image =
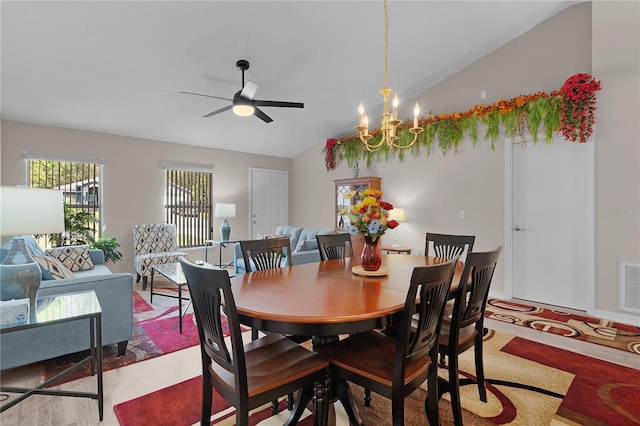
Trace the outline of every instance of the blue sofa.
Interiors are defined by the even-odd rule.
[[[274,236],[278,238],[285,237],[289,238],[292,251],[292,264],[295,265],[316,262],[320,262],[320,254],[317,244],[316,235],[321,234],[332,234],[334,230],[326,231],[315,230],[301,227],[287,226],[278,226],[275,231]],[[234,245],[234,274],[243,274],[246,272],[241,248],[239,242]]]
[[[128,273],[112,273],[106,265],[103,250],[89,249],[89,255],[94,265],[93,269],[74,272],[75,278],[42,281],[38,293],[38,298],[65,293],[94,290],[102,308],[102,337],[103,345],[118,344],[118,352],[121,356],[125,353],[128,341],[132,336],[133,314],[133,275]],[[2,335],[0,345],[0,371],[89,349],[89,329],[87,321],[75,321],[46,327],[18,331]],[[29,246],[36,243],[34,239]]]

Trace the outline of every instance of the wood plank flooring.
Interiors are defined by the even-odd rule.
[[[94,425],[115,426],[119,424],[113,409],[114,405],[191,378],[201,373],[199,347],[195,346],[187,349],[110,371],[104,372],[104,419],[101,423],[98,418],[97,402],[95,400],[46,396],[33,396],[0,414],[0,425],[5,426],[30,426],[41,425],[74,426]],[[538,331],[487,319],[484,324],[490,328],[549,345],[634,368],[640,369],[640,356],[618,350]],[[0,378],[2,385],[31,386],[41,382],[41,378],[34,368],[28,366],[3,372]],[[96,378],[90,377],[62,385],[58,388],[80,391],[95,392]],[[250,339],[248,331],[245,338]]]

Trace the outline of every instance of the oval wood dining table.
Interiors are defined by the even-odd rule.
[[[361,332],[386,326],[392,316],[403,309],[413,268],[446,262],[446,259],[415,255],[383,255],[381,265],[389,271],[385,276],[364,276],[353,273],[352,268],[361,264],[358,257],[316,262],[242,274],[231,278],[232,289],[238,313],[242,323],[259,330],[301,336],[312,336],[315,348],[336,341],[338,335]],[[347,388],[342,391],[338,390],[337,394],[353,424],[363,424]],[[456,292],[464,265],[459,263],[454,273],[451,292]],[[297,400],[295,406],[306,406],[306,402]]]

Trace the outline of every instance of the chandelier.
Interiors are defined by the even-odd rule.
[[[399,99],[396,92],[392,102],[392,110],[390,114],[389,109],[389,96],[394,92],[387,87],[388,81],[388,1],[384,0],[385,42],[384,65],[384,87],[379,92],[383,98],[383,114],[381,126],[381,138],[379,142],[375,143],[368,142],[374,137],[368,131],[369,120],[365,112],[363,103],[359,103],[359,125],[355,128],[359,133],[359,138],[365,146],[368,151],[375,151],[381,148],[385,143],[389,150],[396,148],[407,148],[412,146],[416,142],[418,134],[424,130],[418,126],[418,117],[420,109],[417,102],[414,108],[414,114],[413,127],[408,130],[414,135],[413,139],[410,143],[400,144],[396,143],[398,139],[397,128],[403,122],[397,118],[397,110],[399,103]]]

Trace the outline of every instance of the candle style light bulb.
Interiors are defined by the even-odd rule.
[[[392,118],[393,120],[397,120],[397,108],[399,105],[399,99],[396,92],[392,101],[393,110],[392,114]]]
[[[418,117],[420,112],[420,108],[418,103],[416,101],[416,104],[414,108],[414,128],[417,128],[418,126]]]
[[[364,122],[364,106],[362,102],[361,101],[358,108],[360,120],[359,125],[362,126]]]

